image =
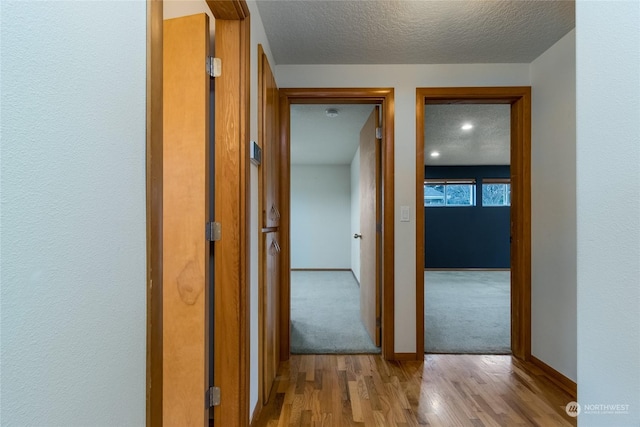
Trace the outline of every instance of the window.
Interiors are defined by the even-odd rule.
[[[482,184],[482,206],[510,206],[511,198],[510,179],[483,179]]]
[[[424,182],[424,206],[429,207],[435,207],[442,206],[446,207],[453,206],[476,206],[475,180],[471,179],[426,179]]]

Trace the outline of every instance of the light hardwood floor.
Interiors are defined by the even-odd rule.
[[[269,401],[252,425],[256,427],[312,426],[414,426],[423,425],[455,427],[460,426],[571,426],[577,423],[565,413],[565,405],[574,399],[555,385],[537,368],[507,356],[449,355],[425,355],[424,361],[386,362],[378,355],[293,355],[289,361],[281,364]]]

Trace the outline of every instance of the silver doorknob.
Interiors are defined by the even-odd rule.
[[[357,233],[356,232],[353,236],[354,239],[362,238],[362,235]]]

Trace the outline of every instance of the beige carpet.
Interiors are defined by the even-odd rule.
[[[366,353],[379,353],[380,349],[373,344],[360,320],[359,307],[359,285],[350,271],[291,271],[291,352],[295,354],[313,354],[334,353],[343,354]]]
[[[510,271],[425,271],[425,352],[430,353],[506,354],[510,354]]]

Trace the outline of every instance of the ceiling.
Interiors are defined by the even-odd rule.
[[[530,63],[568,32],[575,27],[575,2],[566,0],[513,0],[507,1],[485,0],[451,0],[445,1],[423,0],[258,0],[257,4],[276,64],[445,64],[468,63]]]
[[[362,127],[371,113],[374,106],[370,104],[366,105],[349,104],[339,105],[331,104],[301,105],[293,104],[291,108],[291,164],[339,164],[346,165],[351,163],[359,143],[359,135]],[[328,117],[324,111],[331,108],[338,109],[338,117]]]
[[[575,2],[566,0],[511,0],[507,1],[489,0],[390,0],[256,0],[276,64],[446,64],[469,63],[530,63],[575,27]],[[429,105],[425,111],[425,164],[456,165],[509,164],[509,107],[502,105]],[[292,164],[349,164],[357,147],[359,131],[371,110],[371,105],[293,105],[291,114]],[[323,113],[329,107],[338,107],[341,115],[330,119]],[[470,132],[464,132],[459,128],[464,120],[476,125]],[[433,159],[428,155],[433,149],[442,153],[439,158]]]
[[[445,105],[425,105],[425,165],[508,165],[510,161],[510,106],[502,104],[445,104]],[[291,108],[291,163],[299,165],[329,164],[338,165],[346,165],[350,164],[358,146],[360,130],[371,113],[373,105],[343,104],[345,105],[327,104],[301,105],[293,104]],[[333,108],[338,110],[338,117],[327,117],[326,110]],[[462,131],[461,126],[466,123],[472,124],[474,128]],[[440,152],[440,156],[436,158],[429,156],[432,151]]]
[[[510,105],[500,104],[448,104],[444,105],[425,105],[425,165],[510,165]],[[462,124],[471,124],[474,128],[467,130],[462,130]],[[430,157],[433,151],[440,153],[439,157]]]

